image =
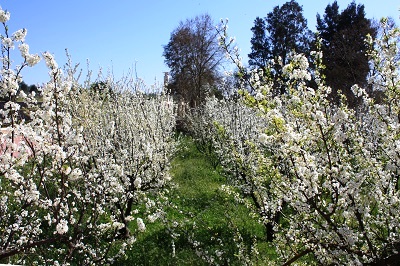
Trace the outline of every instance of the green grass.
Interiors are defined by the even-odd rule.
[[[180,148],[173,161],[171,172],[175,186],[171,191],[169,196],[170,204],[167,208],[167,216],[165,221],[159,221],[152,224],[147,224],[147,231],[140,235],[132,250],[128,252],[126,260],[119,262],[119,265],[211,265],[207,258],[211,256],[221,265],[243,265],[238,252],[238,248],[234,240],[239,236],[243,239],[244,249],[248,255],[254,239],[259,243],[258,247],[260,255],[251,257],[252,261],[260,265],[272,255],[271,248],[264,240],[265,236],[264,227],[251,218],[248,210],[241,205],[237,205],[229,196],[221,194],[219,187],[225,183],[225,178],[212,166],[212,162],[202,153],[197,150],[195,145],[189,137],[182,137],[180,141]],[[172,242],[175,246],[175,256],[172,255]],[[223,253],[220,257],[216,256],[217,251]],[[194,240],[198,242],[198,246],[193,245]]]

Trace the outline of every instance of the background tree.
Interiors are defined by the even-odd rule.
[[[28,85],[23,81],[19,83],[19,91],[23,91],[26,95],[27,94],[34,92],[37,93],[39,92],[37,86],[33,84],[29,85]]]
[[[273,68],[275,79],[282,80],[282,65],[286,64],[289,56],[292,52],[299,53],[308,53],[310,45],[311,33],[307,26],[307,21],[303,15],[303,8],[294,0],[279,6],[274,7],[273,11],[267,14],[265,19],[256,18],[254,27],[251,29],[253,33],[253,38],[251,39],[252,51],[249,55],[249,65],[260,67],[265,66],[268,60],[274,59],[275,63]],[[284,86],[280,85],[279,88],[282,94],[284,91]],[[280,57],[280,63],[278,60]]]
[[[271,46],[271,52],[274,57],[280,56],[283,64],[287,64],[288,55],[292,52],[301,53],[307,53],[309,49],[310,37],[311,33],[308,29],[306,20],[303,15],[303,8],[294,0],[289,1],[291,2],[287,2],[281,7],[277,6],[266,16],[266,28],[269,33],[269,42]]]
[[[268,61],[271,57],[270,46],[267,39],[266,30],[265,19],[257,17],[254,22],[254,26],[250,29],[253,33],[253,37],[251,39],[251,44],[252,50],[250,54],[248,54],[249,60],[249,65],[258,67],[262,68],[266,66]]]
[[[375,38],[377,31],[370,20],[365,17],[364,5],[357,5],[353,2],[339,14],[339,7],[336,1],[326,7],[323,19],[317,13],[317,29],[322,40],[323,62],[326,67],[324,71],[327,84],[332,87],[331,99],[336,103],[339,101],[338,90],[341,90],[346,97],[349,107],[357,107],[357,100],[351,90],[352,85],[357,84],[362,87],[366,88],[368,84],[367,79],[369,68],[368,59],[366,55],[367,47],[365,39],[368,34]]]
[[[165,58],[165,62],[170,69],[171,81],[168,87],[169,91],[174,95],[179,97],[186,102],[192,107],[198,106],[205,98],[208,92],[211,92],[214,86],[220,79],[219,68],[224,57],[224,52],[219,46],[216,29],[211,18],[208,14],[204,14],[193,19],[188,19],[184,22],[180,22],[179,26],[172,32],[169,43],[165,45],[163,55]]]

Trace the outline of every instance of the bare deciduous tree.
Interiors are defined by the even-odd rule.
[[[213,93],[216,84],[220,79],[219,68],[224,58],[224,52],[220,47],[218,41],[218,35],[213,23],[212,19],[208,14],[204,14],[180,23],[178,27],[172,32],[169,43],[165,45],[163,55],[165,58],[165,62],[170,69],[171,81],[168,86],[171,93],[187,103],[192,107],[199,105],[205,98],[208,93]]]

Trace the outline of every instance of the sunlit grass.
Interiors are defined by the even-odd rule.
[[[132,251],[128,252],[126,261],[120,263],[127,265],[210,265],[211,261],[206,261],[212,259],[220,264],[237,265],[243,265],[243,261],[241,261],[236,239],[242,238],[243,248],[250,259],[256,264],[262,265],[264,261],[273,258],[273,253],[270,245],[266,244],[264,227],[251,217],[249,211],[243,206],[238,204],[229,196],[221,194],[219,187],[225,183],[225,179],[203,153],[199,152],[190,137],[182,137],[180,149],[173,161],[171,172],[176,188],[172,189],[170,197],[171,204],[167,211],[167,218],[165,222],[160,221],[153,224],[148,224],[146,233],[140,235]],[[251,246],[256,239],[260,254],[256,256],[251,255]],[[175,254],[173,254],[173,244],[175,248]]]

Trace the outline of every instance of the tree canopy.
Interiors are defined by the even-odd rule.
[[[170,69],[171,81],[168,87],[169,91],[174,95],[180,97],[183,101],[187,102],[192,106],[197,106],[204,100],[210,88],[217,83],[220,78],[219,72],[219,68],[224,58],[224,53],[219,45],[216,31],[212,19],[208,14],[204,14],[180,23],[178,27],[172,32],[169,43],[165,45],[163,54],[166,64]]]
[[[264,19],[257,17],[252,28],[253,36],[251,40],[251,52],[249,55],[249,65],[262,68],[266,66],[267,62],[271,60],[275,60],[274,69],[274,75],[276,79],[282,79],[282,70],[281,66],[287,63],[288,58],[291,53],[308,53],[311,40],[311,32],[307,26],[307,21],[303,15],[303,8],[294,0],[292,0],[280,6],[276,6]],[[281,85],[280,91],[285,91]]]
[[[254,26],[250,29],[253,33],[253,37],[251,39],[251,44],[252,50],[250,54],[248,54],[249,60],[249,65],[260,67],[266,67],[267,63],[271,56],[269,43],[267,39],[266,30],[266,23],[264,18],[257,17],[254,22]]]
[[[332,100],[335,102],[339,101],[337,91],[341,90],[346,97],[349,106],[354,107],[357,105],[355,96],[350,89],[355,83],[362,87],[367,87],[367,78],[369,70],[369,63],[366,55],[367,47],[365,39],[368,34],[375,38],[377,31],[370,19],[365,18],[365,10],[362,4],[356,5],[354,1],[345,9],[339,13],[339,7],[336,1],[327,6],[323,18],[317,13],[317,29],[320,35],[322,43],[322,50],[324,55],[323,62],[326,67],[324,71],[327,84],[332,87]]]

